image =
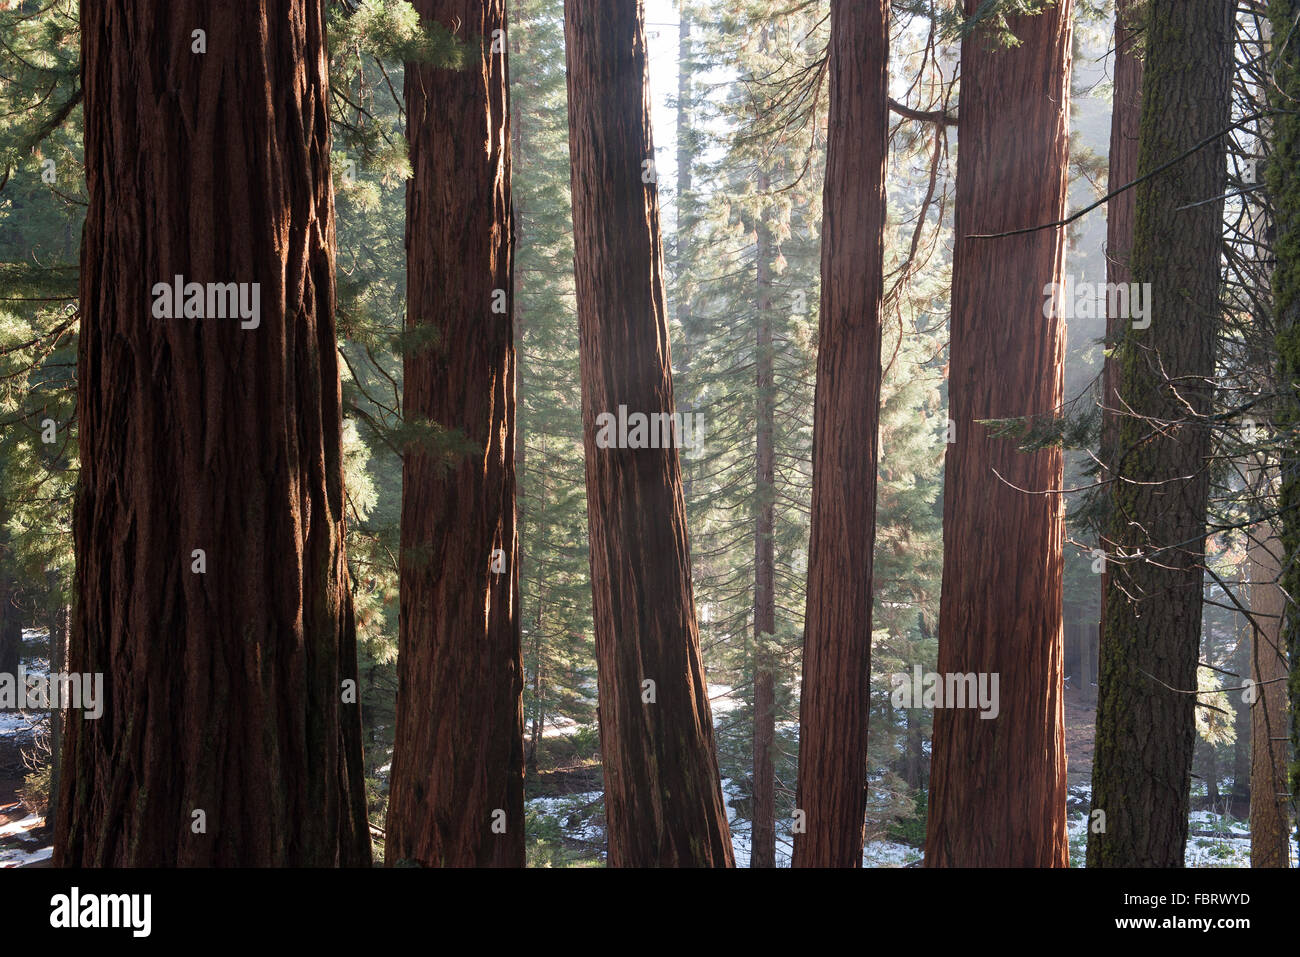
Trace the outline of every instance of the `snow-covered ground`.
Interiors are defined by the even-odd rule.
[[[45,716],[37,713],[0,711],[0,737],[23,735],[30,735],[43,727]]]
[[[1189,835],[1185,851],[1185,863],[1187,867],[1221,868],[1226,867],[1250,867],[1250,835],[1248,822],[1238,820],[1227,814],[1219,814],[1204,809],[1189,814]],[[1071,867],[1084,867],[1088,828],[1088,813],[1090,805],[1090,787],[1085,784],[1070,788],[1068,806],[1068,830],[1071,852]],[[1298,866],[1293,842],[1291,846],[1291,866]]]
[[[44,730],[47,720],[47,715],[35,712],[23,712],[5,711],[0,713],[0,737],[19,735],[29,735],[39,730]],[[23,668],[26,675],[48,677],[48,661],[43,658],[32,658],[24,662]],[[44,636],[45,632],[28,629],[23,632],[24,641],[31,641]]]
[[[604,829],[599,820],[603,815],[603,792],[596,790],[555,797],[540,797],[527,801],[527,808],[543,827],[557,829],[564,839],[574,841],[593,850],[600,858],[604,858]],[[736,867],[750,866],[750,822],[739,819],[732,802],[741,796],[739,790],[731,779],[722,779],[722,789],[727,812]],[[904,844],[883,841],[869,843],[864,849],[863,864],[867,867],[902,867],[921,860],[921,851]],[[792,820],[777,821],[776,856],[778,867],[789,867],[792,848]]]
[[[1248,825],[1229,816],[1196,810],[1190,816],[1190,831],[1186,852],[1186,867],[1250,867],[1250,842]],[[596,790],[558,797],[535,798],[527,802],[527,807],[544,826],[555,828],[564,838],[579,842],[603,859],[604,832],[599,820],[603,815],[602,791]],[[1071,867],[1084,867],[1091,788],[1084,785],[1070,788],[1068,803],[1068,832],[1071,849]],[[863,867],[908,867],[922,861],[922,850],[902,843],[875,840],[864,847]],[[750,823],[739,818],[731,803],[741,795],[732,779],[723,779],[722,786],[737,868],[750,865]],[[792,844],[792,820],[777,821],[776,854],[778,867],[789,867]],[[1293,848],[1292,866],[1296,865]]]
[[[37,838],[31,833],[43,823],[43,818],[30,814],[24,818],[7,824],[0,824],[0,868],[11,868],[48,859],[52,856],[52,846],[41,846]]]
[[[41,817],[26,812],[21,805],[6,806],[4,817],[0,817],[0,868],[13,868],[49,859],[53,849],[34,834],[45,823]],[[35,733],[45,731],[48,725],[48,715],[40,712],[6,711],[0,713],[0,739],[4,739],[7,746],[27,747]],[[32,658],[24,661],[24,672],[29,675],[48,676],[48,661],[44,658]],[[47,634],[44,630],[24,629],[23,640],[29,642],[43,640]]]

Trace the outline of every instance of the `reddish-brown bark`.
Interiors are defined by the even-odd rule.
[[[796,807],[804,816],[802,833],[795,825],[793,864],[798,867],[860,867],[864,835],[874,539],[880,379],[883,232],[885,219],[884,169],[887,154],[888,4],[883,0],[833,0],[831,7],[829,128],[822,245],[822,291],[814,421],[812,512],[800,711],[800,749]]]
[[[413,178],[407,186],[407,329],[432,328],[437,339],[405,356],[404,409],[408,421],[430,421],[463,434],[478,450],[445,468],[444,457],[426,446],[411,446],[404,455],[398,708],[385,853],[385,864],[412,862],[428,866],[524,866],[523,718],[515,491],[515,359],[511,313],[513,233],[510,185],[508,77],[504,33],[504,0],[416,0],[423,23],[440,23],[467,44],[471,62],[463,70],[408,63],[405,88]]]
[[[599,448],[596,418],[626,405],[628,413],[671,413],[674,409],[657,188],[646,161],[653,161],[644,24],[640,0],[567,0],[565,7],[576,284],[579,321],[590,550],[609,865],[614,866],[729,866],[734,863],[721,791],[695,613],[679,456],[675,448]]]
[[[74,520],[77,608],[69,649],[70,671],[105,673],[106,705],[99,720],[68,712],[54,861],[60,866],[353,865],[371,861],[362,776],[359,705],[343,703],[341,684],[356,677],[355,640],[343,535],[340,387],[334,317],[334,226],[324,0],[270,0],[239,6],[189,0],[98,0],[81,4],[86,173],[89,204],[82,249],[78,414],[82,466]],[[242,328],[240,319],[154,318],[151,287],[178,275],[195,282],[259,283],[261,314],[257,328]],[[206,572],[193,572],[196,548],[206,552]],[[193,52],[197,29],[206,30],[206,52]],[[198,809],[206,815],[206,833],[196,833]]]
[[[1067,866],[1062,607],[1063,503],[1051,490],[1061,487],[1063,464],[1059,448],[1023,454],[1014,441],[991,438],[981,420],[1053,413],[1063,402],[1064,323],[1044,316],[1045,286],[1061,279],[1065,235],[1061,227],[991,240],[970,237],[1058,221],[1064,214],[1067,190],[1071,1],[1063,0],[1035,16],[1009,16],[1008,27],[1021,43],[1011,48],[996,47],[983,27],[962,41],[959,146],[951,315],[949,413],[957,431],[947,450],[944,499],[944,554],[938,673],[999,675],[999,713],[987,719],[975,707],[935,709],[926,855],[926,866]]]

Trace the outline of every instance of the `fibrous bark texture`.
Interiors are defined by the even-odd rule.
[[[344,703],[344,682],[357,678],[354,627],[344,546],[340,392],[334,316],[334,226],[324,0],[269,0],[239,6],[192,0],[96,0],[81,4],[86,174],[89,205],[82,246],[78,413],[81,467],[74,522],[77,606],[69,651],[70,671],[104,673],[106,704],[99,720],[68,711],[55,855],[56,865],[119,866],[350,865],[370,863],[361,760],[359,705]],[[257,324],[234,318],[158,317],[158,289],[181,275],[187,283],[224,283],[259,284]]]
[[[1064,325],[1055,309],[1044,310],[1047,286],[1061,281],[1065,235],[1060,227],[998,238],[971,238],[1061,220],[1067,195],[1069,89],[1072,4],[1064,0],[1033,16],[1009,16],[1006,23],[1020,45],[999,48],[983,27],[963,39],[961,57],[961,90],[950,350],[949,415],[956,429],[947,450],[944,497],[944,554],[938,653],[938,673],[986,675],[998,675],[997,717],[971,707],[942,707],[935,712],[926,855],[926,866],[1067,866],[1062,627],[1063,503],[1053,491],[1061,487],[1064,460],[1057,447],[1023,454],[1014,441],[991,437],[982,420],[1052,415],[1063,402]],[[980,4],[967,0],[968,15]]]
[[[1133,283],[1149,284],[1149,317],[1127,324],[1116,350],[1118,399],[1125,407],[1110,468],[1112,476],[1106,614],[1101,647],[1088,867],[1182,867],[1186,838],[1202,613],[1204,542],[1209,483],[1210,425],[1205,419],[1212,401],[1222,233],[1222,195],[1227,187],[1223,136],[1229,122],[1234,5],[1228,0],[1152,0],[1147,13],[1138,174],[1151,172],[1209,139],[1209,143],[1137,187],[1131,267]]]
[[[657,190],[654,173],[643,10],[639,0],[565,0],[574,233],[590,549],[609,864],[613,866],[731,866],[733,857],[722,798],[694,604],[679,457],[676,448],[602,448],[596,443],[598,414],[661,414],[674,412]]]
[[[1141,108],[1142,61],[1142,33],[1138,15],[1138,0],[1116,0],[1114,43],[1112,111],[1108,166],[1108,188],[1113,191],[1136,179]],[[1121,404],[1116,392],[1119,376],[1118,364],[1112,347],[1122,336],[1127,319],[1108,312],[1106,324],[1107,349],[1103,362],[1102,387],[1102,428],[1099,455],[1103,468],[1101,479],[1109,476],[1108,468],[1116,455]],[[1130,266],[1136,193],[1128,188],[1107,202],[1106,278],[1109,284],[1127,284],[1133,281]],[[1109,569],[1103,564],[1101,576],[1101,621],[1104,628]],[[1111,544],[1103,538],[1101,545],[1103,552],[1110,550]]]
[[[419,0],[415,5],[426,25],[439,24],[465,43],[469,62],[463,69],[408,63],[405,90],[413,178],[407,186],[407,330],[422,332],[404,358],[404,414],[408,420],[458,431],[475,449],[448,465],[441,450],[417,442],[406,450],[403,471],[398,709],[384,862],[428,866],[524,866],[522,669],[519,620],[518,547],[515,517],[516,376],[511,307],[513,298],[508,85],[504,0]]]
[[[879,402],[883,234],[885,219],[884,171],[888,147],[888,4],[882,0],[835,0],[831,6],[829,129],[822,246],[822,295],[814,418],[813,489],[800,714],[800,744],[797,801],[805,830],[794,834],[793,864],[797,867],[861,867],[864,834]]]

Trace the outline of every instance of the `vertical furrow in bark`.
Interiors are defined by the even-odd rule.
[[[1108,166],[1108,189],[1114,190],[1136,179],[1141,98],[1142,64],[1141,53],[1143,39],[1136,0],[1116,0],[1112,109]],[[1102,385],[1102,426],[1099,455],[1103,468],[1099,479],[1106,480],[1117,450],[1120,402],[1116,393],[1119,371],[1113,348],[1118,341],[1128,320],[1108,313],[1106,324],[1107,352],[1103,362]],[[1127,284],[1131,282],[1130,262],[1136,194],[1132,188],[1107,201],[1106,278],[1109,284]],[[1104,628],[1109,568],[1102,566],[1100,620]],[[1103,536],[1101,549],[1108,553],[1113,545]]]

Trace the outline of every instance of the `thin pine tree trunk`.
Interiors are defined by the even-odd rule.
[[[66,717],[66,710],[61,708],[52,711],[50,717],[51,770],[48,803],[46,815],[46,826],[52,829],[57,826],[58,795],[60,791],[63,765],[62,754],[63,728]],[[55,626],[51,636],[50,667],[51,676],[61,674],[66,670],[67,645],[71,623],[71,606],[63,605],[57,612]]]
[[[1300,121],[1294,111],[1300,96],[1300,46],[1293,33],[1300,10],[1300,0],[1269,0],[1268,11],[1271,36],[1292,38],[1271,57],[1273,81],[1268,90],[1270,106],[1279,111],[1272,118],[1273,134],[1272,158],[1267,171],[1267,182],[1274,212],[1276,264],[1272,284],[1277,332],[1278,360],[1277,379],[1281,389],[1277,419],[1278,433],[1292,438],[1282,445],[1279,531],[1282,547],[1282,590],[1287,599],[1279,637],[1290,663],[1287,690],[1291,752],[1287,790],[1293,814],[1300,794],[1300,616],[1297,605],[1300,594],[1300,446],[1295,437],[1300,426],[1300,284]],[[1300,852],[1300,819],[1293,832],[1296,848]]]
[[[775,739],[775,683],[773,662],[765,647],[775,633],[774,470],[774,424],[776,399],[771,312],[771,260],[775,253],[771,228],[766,219],[770,212],[763,210],[757,224],[756,276],[758,325],[756,339],[756,488],[754,630],[754,704],[752,746],[753,782],[753,808],[750,865],[755,868],[775,868],[775,777],[773,754]],[[761,171],[756,185],[761,197],[770,189],[770,176]]]
[[[16,677],[20,660],[22,637],[22,621],[15,604],[16,594],[16,583],[0,568],[0,675],[8,675]]]
[[[1252,540],[1249,549],[1252,655],[1249,676],[1255,683],[1255,699],[1250,706],[1251,771],[1250,800],[1251,867],[1288,867],[1290,802],[1287,797],[1286,678],[1288,672],[1286,652],[1279,642],[1281,619],[1285,606],[1285,596],[1279,587],[1281,543],[1276,536],[1268,534],[1266,525],[1263,540]]]

